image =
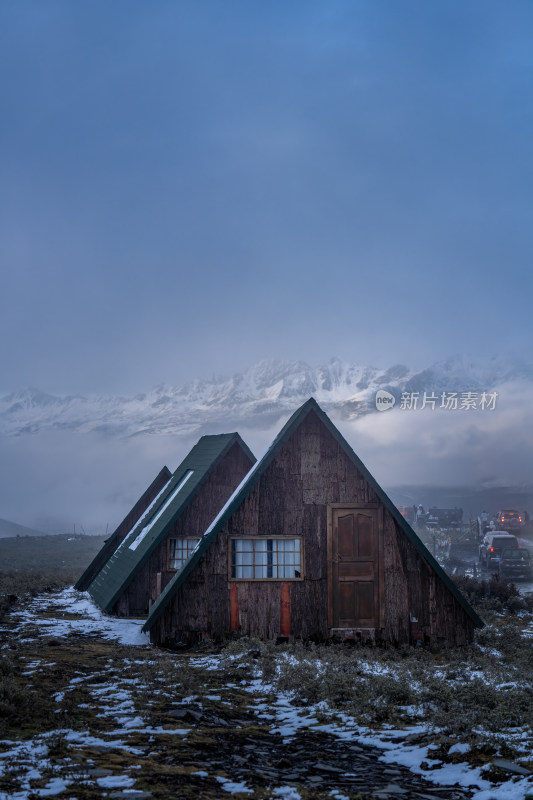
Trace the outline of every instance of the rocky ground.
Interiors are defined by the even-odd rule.
[[[68,590],[36,596],[31,602],[5,598],[0,628],[0,799],[27,800],[47,796],[85,800],[96,798],[218,798],[227,796],[310,800],[314,798],[381,798],[521,800],[530,792],[530,771],[533,766],[531,731],[517,712],[511,728],[498,734],[489,730],[499,722],[487,715],[487,731],[439,723],[429,718],[422,688],[415,686],[430,667],[458,676],[460,657],[450,666],[451,655],[382,654],[369,651],[281,649],[251,641],[236,643],[224,649],[208,646],[184,653],[170,653],[149,646],[138,621],[104,618],[84,594]],[[523,618],[517,635],[528,638],[533,631],[530,618]],[[502,694],[511,691],[501,663],[497,672]],[[472,683],[479,666],[470,656],[465,682]],[[353,695],[354,674],[366,691]],[[396,670],[399,660],[411,666],[402,675]],[[409,673],[411,689],[397,689]],[[525,687],[516,685],[519,698]],[[387,705],[379,699],[388,693]],[[493,641],[502,633],[494,630]]]

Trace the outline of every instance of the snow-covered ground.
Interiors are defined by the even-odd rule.
[[[124,645],[148,645],[149,637],[140,630],[146,620],[121,619],[104,615],[87,593],[80,593],[71,587],[55,595],[49,594],[36,598],[25,610],[13,612],[12,616],[19,619],[22,626],[36,626],[40,637],[53,635],[59,637],[65,636],[72,632],[78,632],[84,634],[99,634],[104,638],[116,640]],[[50,616],[44,617],[39,613],[44,607]],[[53,614],[53,609],[57,609],[57,615]]]
[[[65,638],[73,634],[102,638],[138,649],[139,657],[123,659],[121,667],[111,660],[97,676],[83,672],[65,677],[64,685],[54,698],[59,710],[70,693],[83,684],[88,693],[87,707],[98,708],[98,715],[109,721],[109,728],[102,735],[66,728],[35,735],[30,741],[0,741],[0,778],[5,778],[17,766],[20,789],[12,793],[0,790],[0,800],[27,800],[31,790],[30,781],[43,776],[51,776],[45,785],[33,790],[35,796],[54,796],[75,783],[96,781],[104,796],[109,791],[119,789],[128,790],[128,797],[135,797],[136,770],[135,757],[140,756],[139,735],[152,742],[160,735],[188,737],[191,725],[155,726],[149,722],[148,708],[140,708],[134,697],[134,690],[141,680],[135,673],[135,666],[148,663],[158,655],[141,632],[142,621],[111,618],[101,613],[86,593],[68,589],[58,594],[37,597],[25,608],[12,614],[21,641],[26,643],[41,637]],[[202,703],[228,705],[234,689],[244,690],[250,696],[249,708],[263,724],[269,725],[271,735],[281,735],[287,743],[301,730],[325,732],[343,741],[377,748],[382,765],[400,765],[438,786],[458,786],[471,789],[474,800],[522,800],[533,788],[531,776],[511,772],[497,785],[486,778],[490,763],[482,767],[469,763],[470,744],[459,741],[450,746],[448,753],[455,756],[453,764],[436,757],[430,734],[423,745],[419,744],[421,733],[435,734],[412,708],[412,724],[400,728],[385,724],[372,728],[323,702],[306,704],[296,702],[294,693],[280,690],[263,678],[259,668],[250,670],[249,663],[243,664],[247,653],[225,652],[192,657],[187,661],[191,668],[217,677],[218,693],[214,694],[206,682],[205,697],[201,693],[182,699],[196,709],[202,709]],[[60,737],[71,748],[94,746],[102,749],[119,747],[131,754],[133,761],[124,773],[104,775],[88,766],[83,774],[76,774],[74,760],[69,771],[59,770],[50,757],[51,747]],[[253,794],[252,789],[244,783],[200,769],[192,773],[198,778],[216,778],[223,792]],[[32,681],[54,665],[51,647],[49,657],[28,660],[24,674]],[[531,730],[519,729],[514,732],[516,749],[522,748],[525,762],[532,760]],[[298,785],[272,786],[271,797],[300,798]],[[394,661],[382,669],[369,661],[365,673],[371,677],[377,669],[394,671]],[[165,683],[151,683],[152,696],[165,694]],[[472,680],[471,669],[466,665],[458,680]],[[280,653],[277,657],[276,670],[292,655]],[[316,660],[316,671],[323,672],[328,666]],[[342,800],[342,792],[335,790],[330,796]],[[235,672],[243,677],[235,684]],[[226,678],[229,667],[234,677]],[[136,737],[134,745],[129,739],[134,733]]]

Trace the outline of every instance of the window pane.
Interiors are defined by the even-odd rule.
[[[231,577],[238,579],[271,579],[300,578],[300,539],[274,539],[253,538],[249,539],[231,539]]]
[[[198,539],[185,539],[181,538],[170,540],[169,563],[169,569],[176,570],[180,569],[191,554],[200,540]]]

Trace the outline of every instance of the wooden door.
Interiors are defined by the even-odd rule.
[[[381,567],[382,537],[382,518],[381,509],[376,505],[359,505],[341,506],[336,504],[329,507],[328,545],[329,619],[331,628],[349,629],[382,627],[381,619],[382,607]]]

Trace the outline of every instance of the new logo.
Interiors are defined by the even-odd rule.
[[[385,390],[377,390],[375,400],[377,411],[385,411],[393,408],[394,404],[395,406],[396,399],[394,395]]]

